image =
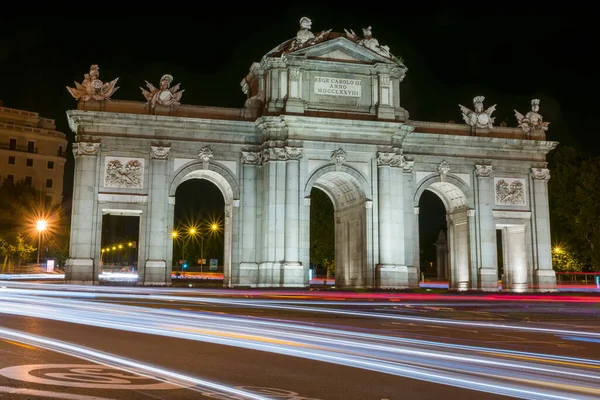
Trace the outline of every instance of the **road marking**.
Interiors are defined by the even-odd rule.
[[[5,342],[18,346],[33,350],[38,350],[38,348],[33,346],[28,345],[21,343],[8,340],[4,340]]]
[[[33,383],[71,387],[105,389],[150,390],[165,390],[180,389],[179,386],[163,382],[157,378],[138,375],[114,368],[101,365],[75,364],[38,364],[36,365],[23,365],[8,367],[0,369],[0,375],[11,379]]]
[[[78,400],[114,400],[116,399],[108,398],[82,395],[65,393],[46,391],[29,389],[25,388],[16,388],[6,387],[0,386],[0,393],[5,393],[23,395],[28,397],[25,398],[34,397],[42,397],[45,399],[55,399]]]

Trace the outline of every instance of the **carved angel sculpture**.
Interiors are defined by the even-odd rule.
[[[543,117],[538,113],[540,100],[538,99],[533,99],[531,102],[531,110],[525,116],[520,113],[516,110],[514,110],[518,123],[518,125],[522,128],[523,132],[528,133],[534,131],[547,131],[549,122],[543,122]]]
[[[486,98],[483,96],[476,96],[473,100],[475,111],[473,111],[459,104],[460,109],[465,123],[473,127],[480,128],[487,128],[492,129],[495,118],[490,115],[496,110],[496,104],[483,111],[483,102]]]
[[[146,85],[150,91],[144,89],[140,87],[144,96],[153,109],[157,104],[164,106],[179,106],[182,95],[185,90],[179,90],[180,84],[170,87],[171,82],[173,81],[173,77],[167,73],[161,78],[159,88],[157,88],[147,81],[146,80]]]
[[[109,82],[105,83],[98,79],[99,75],[99,69],[98,65],[91,65],[89,74],[84,74],[84,79],[81,84],[76,82],[75,82],[75,88],[70,87],[66,87],[69,92],[76,100],[87,101],[91,99],[96,100],[110,100],[110,97],[120,88],[115,86],[119,78],[117,78]]]

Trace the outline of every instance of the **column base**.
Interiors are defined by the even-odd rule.
[[[305,110],[304,100],[297,98],[288,98],[288,99],[285,104],[285,110],[287,113],[304,114]]]
[[[551,270],[535,270],[534,273],[534,281],[533,290],[539,292],[557,292],[556,281],[556,276],[555,271]]]
[[[165,260],[146,260],[143,278],[141,282],[138,277],[138,285],[149,286],[166,286],[171,284],[171,278],[170,273],[167,269]]]
[[[304,274],[304,269],[301,263],[297,262],[261,262],[258,266],[258,274],[257,287],[287,287],[292,288],[306,287],[308,278],[308,276]]]
[[[66,261],[65,270],[65,282],[68,284],[91,285],[96,285],[98,282],[98,278],[94,274],[94,260],[90,258],[71,258]]]
[[[498,291],[498,274],[496,269],[483,268],[478,270],[478,286],[477,290],[484,291]]]
[[[377,272],[377,287],[384,289],[409,289],[409,267],[400,265],[379,264],[376,268]]]
[[[258,272],[259,267],[256,262],[241,262],[239,266],[239,274],[237,277],[233,277],[233,281],[232,285],[236,286],[257,287],[258,281]]]

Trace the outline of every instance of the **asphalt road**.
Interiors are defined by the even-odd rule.
[[[520,398],[543,399],[599,399],[600,395],[600,296],[557,296],[437,295],[370,293],[216,290],[81,286],[0,282],[0,399],[54,398],[79,400],[112,399],[350,399],[472,399]]]

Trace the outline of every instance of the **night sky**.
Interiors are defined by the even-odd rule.
[[[107,82],[119,76],[118,89],[112,99],[145,101],[139,88],[147,80],[157,86],[161,76],[169,72],[184,90],[182,104],[242,108],[245,98],[239,85],[251,65],[276,46],[295,36],[301,16],[311,17],[313,32],[331,29],[340,33],[346,28],[362,36],[362,29],[371,25],[373,35],[395,55],[402,58],[409,71],[401,86],[401,105],[409,111],[410,119],[462,123],[459,103],[471,108],[474,95],[485,95],[484,108],[497,103],[496,126],[503,122],[516,127],[514,108],[523,114],[529,111],[531,98],[540,98],[540,112],[550,124],[546,139],[580,147],[592,155],[600,155],[596,142],[597,130],[594,118],[600,86],[595,63],[597,24],[593,13],[565,8],[555,10],[528,5],[516,6],[497,2],[475,7],[439,7],[396,4],[392,7],[386,4],[348,3],[309,5],[290,3],[248,3],[248,7],[236,9],[227,1],[193,12],[175,9],[151,16],[114,17],[99,10],[77,17],[14,17],[0,21],[0,97],[6,107],[35,111],[43,117],[56,119],[57,128],[73,139],[66,122],[65,111],[77,105],[65,88],[83,80],[91,64],[99,64],[101,81]],[[65,178],[65,196],[69,198],[73,163],[70,157]],[[261,6],[250,9],[250,4]]]

